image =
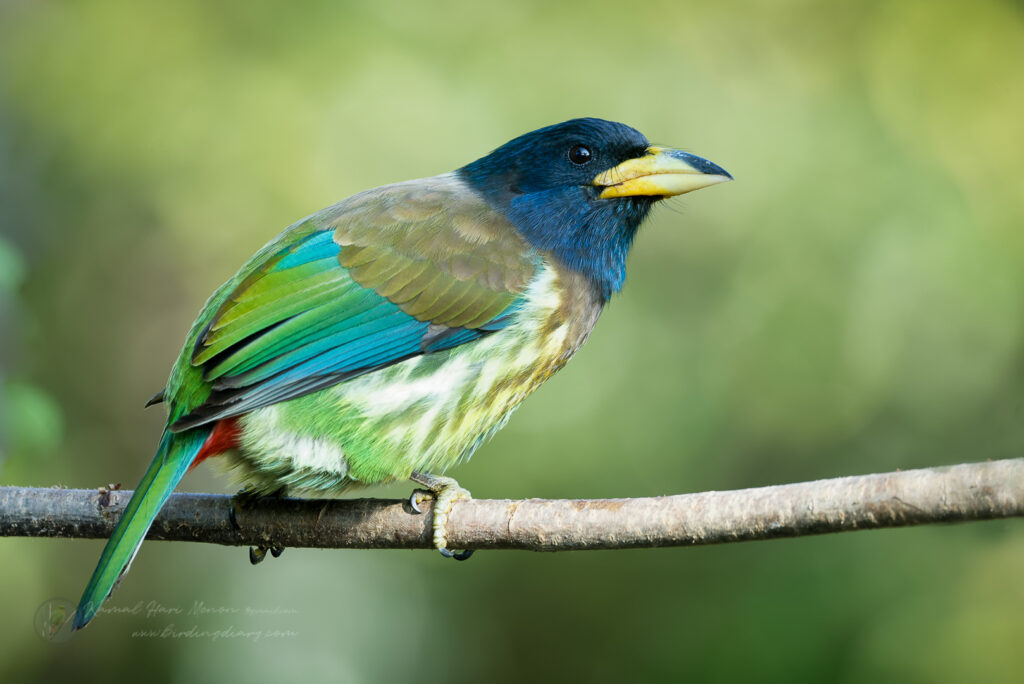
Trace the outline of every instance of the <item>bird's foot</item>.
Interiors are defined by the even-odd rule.
[[[276,558],[282,554],[284,549],[280,547],[272,547],[258,546],[258,547],[249,547],[249,560],[252,565],[256,565],[262,562],[266,557],[268,550],[272,556]]]
[[[429,488],[426,490],[415,490],[410,497],[410,505],[417,513],[421,512],[418,504],[430,499],[434,500],[432,525],[434,546],[444,557],[459,560],[466,560],[473,554],[473,550],[452,551],[447,548],[447,524],[449,515],[456,501],[472,498],[470,492],[460,486],[454,478],[414,472],[409,476],[412,481]]]
[[[228,513],[229,520],[233,528],[239,532],[242,528],[237,519],[238,511],[252,508],[258,500],[265,498],[279,498],[285,496],[285,490],[282,488],[270,494],[260,494],[248,489],[242,489],[234,495]],[[257,565],[265,559],[268,551],[275,558],[279,557],[284,551],[283,547],[256,546],[249,548],[249,560],[252,565]]]

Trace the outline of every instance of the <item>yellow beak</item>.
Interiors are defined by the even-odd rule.
[[[668,197],[682,194],[712,185],[732,180],[732,176],[719,166],[705,159],[679,150],[652,146],[648,148],[643,156],[628,160],[599,174],[592,182],[595,186],[603,187],[600,198],[611,198],[631,196],[653,196]]]

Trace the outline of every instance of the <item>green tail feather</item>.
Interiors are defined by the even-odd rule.
[[[73,630],[80,629],[90,622],[130,565],[155,517],[185,473],[213,429],[204,426],[180,433],[165,431],[154,459],[135,491],[104,549],[98,564],[82,596],[74,618]]]

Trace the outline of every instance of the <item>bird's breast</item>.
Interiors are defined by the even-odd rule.
[[[442,458],[442,452],[454,454],[455,461],[468,456],[476,445],[503,423],[514,408],[570,359],[590,334],[601,310],[599,300],[588,284],[556,266],[545,265],[529,284],[514,323],[477,341],[441,353],[427,354],[337,387],[335,394],[356,405],[365,420],[380,421],[391,441]]]

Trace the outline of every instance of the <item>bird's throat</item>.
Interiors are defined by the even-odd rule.
[[[620,289],[625,279],[627,257],[638,229],[654,202],[645,197],[604,200],[596,198],[590,188],[567,188],[520,196],[511,202],[507,211],[510,220],[530,244],[553,255],[571,270],[581,274],[591,281],[605,302]]]

